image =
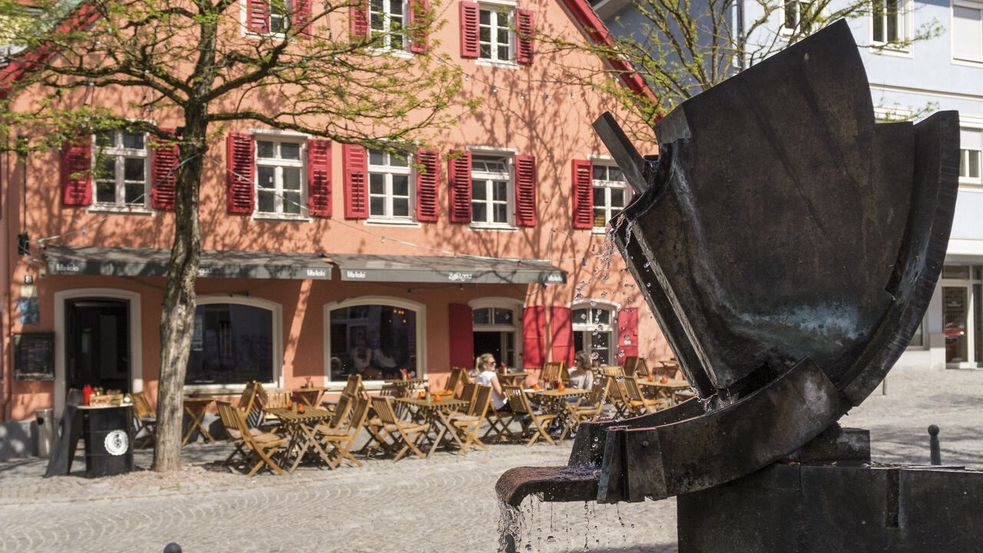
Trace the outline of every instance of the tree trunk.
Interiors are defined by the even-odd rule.
[[[199,195],[204,156],[208,148],[205,138],[207,125],[201,115],[187,110],[185,133],[181,139],[175,206],[175,233],[167,275],[160,330],[161,362],[157,403],[157,424],[153,468],[158,472],[179,471],[181,464],[183,405],[183,390],[193,331],[196,302],[195,285],[201,257],[201,241],[199,219]]]

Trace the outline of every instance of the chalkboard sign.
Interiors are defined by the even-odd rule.
[[[55,379],[54,350],[54,332],[40,332],[38,333],[20,333],[14,334],[14,372],[17,380],[35,380],[50,381]]]

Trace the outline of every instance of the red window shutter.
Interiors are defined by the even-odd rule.
[[[291,25],[295,28],[300,30],[298,36],[311,36],[311,31],[309,23],[312,15],[312,0],[294,0],[292,4],[293,8],[291,15]]]
[[[416,175],[416,208],[417,220],[421,222],[437,222],[439,212],[438,192],[439,174],[439,152],[432,150],[419,150],[416,155],[416,163],[419,168]]]
[[[331,141],[320,139],[310,139],[307,144],[308,150],[307,170],[308,184],[308,196],[307,203],[309,215],[313,217],[331,217]]]
[[[255,142],[251,134],[234,132],[229,134],[227,141],[227,211],[231,214],[251,214],[254,208],[255,150]]]
[[[64,206],[87,206],[91,204],[93,192],[92,181],[92,157],[90,136],[84,136],[63,145],[61,153],[60,167],[61,173],[62,200]]]
[[[516,44],[516,59],[517,63],[528,65],[533,63],[533,38],[534,34],[533,17],[532,11],[527,9],[516,9],[516,27],[517,31]]]
[[[516,208],[516,226],[533,227],[537,225],[536,194],[537,181],[535,157],[526,155],[519,155],[515,157],[516,168],[515,172],[516,178]]]
[[[358,145],[343,145],[343,161],[345,208],[345,219],[367,219],[369,214],[367,186],[368,176],[368,162],[366,149]]]
[[[638,356],[638,308],[629,307],[620,309],[617,315],[617,358],[619,364],[623,364],[626,356]]]
[[[451,152],[448,162],[448,176],[450,196],[450,222],[455,223],[471,223],[471,192],[472,188],[471,177],[471,151],[459,152]]]
[[[429,4],[427,0],[409,0],[410,18],[410,23],[412,27],[410,50],[415,53],[425,53],[429,44],[428,25],[429,27]]]
[[[578,229],[591,229],[593,225],[593,195],[592,172],[592,163],[587,160],[572,160],[572,166],[573,228]]]
[[[540,369],[545,361],[546,343],[545,320],[546,306],[527,306],[523,312],[523,368],[531,368]]]
[[[270,13],[268,0],[246,0],[247,6],[247,29],[251,32],[261,34],[268,34],[270,31]]]
[[[353,41],[361,40],[367,38],[369,34],[369,16],[368,1],[364,0],[358,2],[350,8],[350,39]]]
[[[452,367],[463,367],[469,369],[474,366],[475,357],[473,341],[473,326],[472,309],[467,304],[457,304],[451,303],[449,307],[449,313],[448,322],[449,326],[450,352],[449,360]]]
[[[461,57],[474,59],[479,57],[480,52],[479,43],[479,14],[480,8],[478,3],[465,0],[460,3],[460,41]]]
[[[151,171],[152,178],[151,199],[151,204],[154,209],[161,210],[174,210],[176,198],[176,181],[179,156],[179,148],[176,144],[157,141],[152,144]],[[174,136],[175,129],[160,129],[170,136]]]
[[[573,365],[574,357],[573,335],[572,324],[572,313],[571,309],[564,307],[558,307],[554,306],[551,310],[551,319],[550,323],[551,339],[551,352],[553,361],[562,361],[568,366]]]

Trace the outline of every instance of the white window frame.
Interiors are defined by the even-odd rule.
[[[489,297],[476,299],[468,302],[469,307],[473,310],[490,308],[511,310],[513,314],[513,327],[499,324],[473,325],[472,332],[511,332],[513,336],[513,352],[516,363],[516,369],[524,366],[523,350],[522,327],[521,321],[522,317],[523,302],[517,299],[501,297]]]
[[[307,220],[307,158],[308,150],[306,138],[299,136],[279,134],[254,134],[255,148],[254,161],[256,168],[253,186],[256,197],[253,218],[294,219]],[[283,168],[299,168],[299,184],[300,188],[299,213],[284,213],[284,207],[285,203],[283,182]],[[272,189],[261,188],[259,184],[259,167],[274,167],[274,185]],[[299,144],[299,160],[280,158],[280,146],[284,143]],[[272,190],[274,197],[274,212],[261,211],[259,198],[261,190],[265,192]],[[259,157],[259,142],[273,142],[276,157],[272,158]]]
[[[92,210],[102,210],[130,212],[134,211],[151,212],[149,199],[151,186],[151,161],[148,144],[149,136],[145,133],[128,133],[124,130],[113,130],[106,133],[112,133],[114,145],[105,147],[98,146],[96,133],[91,136],[92,198]],[[125,199],[125,161],[128,157],[142,159],[144,164],[144,185],[141,203],[126,204]],[[111,203],[98,201],[98,185],[100,168],[99,159],[113,157],[115,162],[113,179],[115,188],[115,200]],[[124,134],[139,134],[143,136],[143,149],[124,148],[122,138]]]
[[[983,64],[983,50],[981,50],[981,56],[977,59],[969,59],[956,56],[954,45],[959,39],[955,32],[955,17],[954,8],[961,7],[966,9],[977,10],[981,12],[981,16],[983,16],[983,2],[977,2],[969,0],[955,0],[951,3],[950,14],[950,42],[951,40],[950,49],[952,53],[952,60],[956,63],[977,66]]]
[[[780,19],[780,34],[784,36],[792,35],[800,31],[800,27],[802,22],[802,12],[803,8],[811,8],[814,2],[811,0],[780,0],[778,12]],[[787,5],[795,5],[798,10],[795,15],[795,25],[791,27],[786,26],[787,18]]]
[[[414,222],[416,215],[415,204],[416,196],[413,166],[413,155],[406,155],[406,167],[392,165],[391,161],[393,154],[378,149],[385,157],[386,165],[374,165],[371,161],[371,151],[366,152],[369,158],[368,165],[369,181],[367,185],[370,214],[366,222],[403,223]],[[393,216],[393,175],[406,175],[408,184],[407,188],[408,212],[407,216]],[[372,174],[383,175],[384,179],[384,191],[381,195],[372,193],[371,179]],[[384,198],[385,213],[381,215],[375,215],[371,213],[372,198]]]
[[[417,314],[416,328],[416,339],[417,365],[415,369],[417,378],[426,379],[429,362],[427,351],[427,309],[425,304],[402,298],[387,296],[361,296],[341,301],[324,304],[322,313],[323,319],[324,350],[323,355],[324,364],[323,369],[323,385],[331,391],[339,391],[344,388],[346,381],[331,381],[331,321],[330,316],[332,311],[340,309],[364,305],[384,305],[412,310]],[[383,385],[383,380],[364,380],[363,383],[367,390],[380,390]]]
[[[593,201],[594,190],[600,188],[604,189],[605,204],[603,208],[605,216],[604,221],[611,221],[614,215],[612,215],[611,194],[611,189],[620,189],[624,190],[624,200],[625,206],[621,207],[622,212],[626,206],[629,204],[632,198],[632,191],[622,173],[623,180],[617,181],[594,179],[593,169],[597,166],[607,167],[609,169],[613,167],[617,168],[616,164],[608,160],[592,160],[591,179],[591,192]],[[593,223],[596,220],[595,213],[599,206],[595,203],[593,207],[591,215],[592,221],[592,232],[602,234],[606,232],[607,225],[603,226],[597,226]]]
[[[898,18],[897,27],[899,36],[897,41],[887,41],[888,17],[886,3],[890,0],[871,0],[870,35],[870,44],[881,49],[907,53],[912,35],[912,0],[897,0],[897,12],[894,17]],[[877,17],[881,18],[883,36],[879,39],[875,35],[875,29],[874,22]],[[876,1],[885,11],[879,15],[874,12],[874,5]]]
[[[284,355],[284,343],[281,304],[261,298],[222,294],[210,294],[208,295],[198,295],[195,305],[226,304],[243,305],[263,309],[271,312],[272,330],[272,381],[263,383],[265,386],[284,388],[284,379],[282,363]],[[198,391],[214,393],[241,393],[246,384],[200,384],[184,385],[185,390]]]
[[[619,346],[617,328],[617,316],[620,306],[614,303],[589,299],[584,301],[570,304],[573,334],[580,333],[584,335],[584,343],[588,345],[586,349],[589,354],[593,354],[593,332],[601,332],[609,334],[608,353],[608,360],[600,359],[601,364],[611,365],[617,362]],[[591,318],[597,320],[593,313],[598,310],[608,311],[609,315],[609,323],[605,325],[592,322]],[[581,309],[588,309],[588,322],[579,321],[574,312]]]
[[[515,28],[516,14],[516,4],[509,2],[479,2],[479,52],[478,61],[493,64],[517,65],[516,56],[517,44]],[[498,42],[497,31],[501,28],[498,15],[504,12],[507,13],[506,27],[508,31],[508,41],[509,55],[506,59],[499,58],[498,47],[504,45]],[[488,11],[495,16],[489,18],[489,26],[481,25],[481,11]],[[480,41],[481,31],[483,27],[489,28],[490,38],[489,42]],[[481,56],[481,47],[484,43],[489,46],[489,57]]]
[[[291,26],[290,13],[293,3],[297,0],[284,0],[286,11],[277,16],[282,17],[284,26],[282,31],[273,31],[274,6],[270,2],[266,1],[269,11],[267,22],[270,32],[266,33],[257,33],[249,29],[248,14],[248,5],[249,0],[242,0],[240,3],[240,24],[242,36],[258,38],[272,37],[278,39],[284,39]]]
[[[983,148],[974,150],[963,148],[961,143],[960,154],[959,181],[960,185],[983,187]],[[975,152],[976,172],[976,177],[971,177],[968,170],[964,177],[963,169],[968,167],[971,152]],[[960,133],[975,133],[980,135],[980,142],[983,143],[983,128],[965,127],[960,127]]]
[[[402,45],[392,46],[393,33],[393,22],[391,6],[391,0],[381,0],[383,9],[381,13],[382,18],[382,29],[376,29],[373,25],[373,15],[381,12],[374,11],[374,0],[369,0],[369,34],[374,38],[377,34],[382,36],[382,43],[375,48],[381,51],[401,53],[404,52],[409,52],[410,42],[410,38],[408,32],[409,8],[410,8],[408,0],[402,0],[402,19],[401,28],[398,34],[402,37]]]
[[[471,212],[471,227],[479,229],[514,229],[515,193],[515,183],[514,154],[494,151],[478,151],[472,150],[472,165],[471,170],[472,196],[469,208]],[[493,207],[497,202],[492,199],[493,187],[491,183],[497,180],[506,180],[506,220],[502,222],[489,221],[493,214]],[[478,181],[484,182],[486,194],[484,202],[487,216],[485,221],[476,221],[473,216],[473,206],[476,202],[473,192],[474,183]],[[475,171],[473,165],[475,157],[500,157],[506,162],[506,172]]]

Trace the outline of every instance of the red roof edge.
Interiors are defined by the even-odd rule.
[[[608,29],[590,6],[587,0],[560,0],[585,32],[589,41],[601,46],[614,47],[614,42]],[[658,103],[658,98],[641,76],[634,68],[630,62],[621,58],[609,57],[604,60],[617,72],[620,79],[630,90],[654,103]]]
[[[58,46],[50,41],[45,41],[37,47],[24,53],[12,60],[0,70],[0,98],[5,98],[14,84],[24,78],[39,66],[47,62],[57,54],[59,50]],[[101,16],[93,5],[89,3],[82,3],[74,12],[58,23],[54,33],[66,33],[83,29],[91,25]]]

